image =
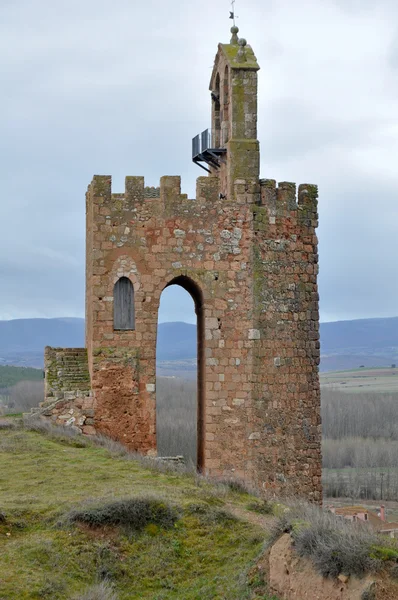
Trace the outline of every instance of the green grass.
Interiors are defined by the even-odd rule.
[[[0,389],[8,388],[12,386],[21,381],[43,381],[43,373],[41,369],[36,369],[28,367],[4,366],[0,366]]]
[[[74,598],[102,579],[112,583],[119,600],[147,599],[222,600],[265,599],[264,590],[257,596],[255,589],[262,589],[259,583],[248,581],[247,573],[263,547],[265,533],[257,527],[228,515],[228,505],[243,508],[253,499],[247,494],[225,490],[221,493],[212,485],[189,474],[164,473],[144,468],[139,462],[113,456],[105,449],[93,446],[76,447],[77,440],[55,441],[39,433],[19,429],[2,431],[0,438],[0,511],[5,514],[7,521],[0,523],[0,600],[49,598],[53,600]],[[96,505],[109,503],[126,498],[142,497],[152,495],[177,508],[178,518],[171,528],[149,522],[141,532],[108,526],[97,528],[72,522],[66,518],[73,510],[85,509],[89,500]]]

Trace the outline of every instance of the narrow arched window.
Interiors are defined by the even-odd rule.
[[[230,100],[229,89],[229,70],[227,65],[224,72],[223,91],[223,103],[222,120],[221,126],[222,132],[221,147],[225,147],[225,145],[229,139],[229,104]]]
[[[213,118],[212,145],[215,149],[220,147],[221,122],[220,120],[221,116],[220,93],[220,77],[217,73],[215,84],[215,88],[212,94],[213,102]]]
[[[130,280],[126,277],[121,277],[116,283],[114,287],[114,330],[133,330],[135,326],[134,295],[134,287]]]

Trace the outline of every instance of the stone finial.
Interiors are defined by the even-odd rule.
[[[246,62],[247,60],[245,49],[247,42],[244,38],[242,38],[238,40],[239,47],[240,45],[237,56],[237,61],[240,62]]]
[[[234,25],[231,29],[232,36],[230,42],[230,44],[235,45],[237,45],[239,41],[238,36],[239,29],[238,27]]]

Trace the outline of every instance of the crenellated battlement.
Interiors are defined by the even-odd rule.
[[[280,204],[284,207],[290,210],[296,210],[305,207],[314,211],[317,211],[318,186],[311,184],[300,184],[297,191],[297,184],[290,182],[281,182],[277,184],[275,179],[260,179],[261,197],[261,204],[265,206],[276,206],[276,204]]]
[[[269,210],[270,219],[277,217],[291,217],[295,216],[300,222],[307,223],[308,226],[317,227],[318,211],[318,186],[311,184],[301,184],[297,187],[295,183],[289,182],[281,182],[277,185],[276,181],[271,179],[260,179],[261,198],[260,205],[265,207]]]
[[[145,200],[163,198],[171,193],[184,199],[188,198],[186,194],[181,194],[181,178],[178,176],[167,176],[161,177],[159,186],[145,186],[145,180],[143,176],[126,176],[125,181],[125,189],[124,193],[118,193],[112,192],[112,177],[108,175],[95,175],[87,190],[92,197],[105,198],[115,201],[124,199],[131,203],[137,202],[141,203]]]
[[[201,177],[197,178],[195,199],[189,199],[187,194],[181,193],[181,178],[177,176],[162,176],[158,187],[146,187],[144,177],[138,176],[127,176],[125,180],[125,193],[112,193],[112,180],[111,176],[96,175],[88,187],[87,196],[87,205],[95,208],[100,215],[121,221],[127,218],[130,213],[135,213],[140,220],[147,220],[162,213],[171,216],[183,215],[195,217],[212,208],[215,204],[220,202],[220,186],[218,177]]]

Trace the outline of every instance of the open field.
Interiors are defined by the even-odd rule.
[[[119,600],[149,599],[158,600],[173,600],[266,598],[263,591],[258,596],[247,578],[247,573],[261,550],[266,534],[262,528],[233,516],[233,512],[248,512],[246,506],[254,498],[245,493],[232,492],[227,486],[215,486],[190,474],[180,474],[150,469],[142,463],[111,450],[90,445],[87,440],[73,438],[55,441],[41,434],[18,429],[0,431],[0,600],[22,600],[37,599],[66,600],[78,598],[93,584],[104,581],[113,586]],[[65,519],[71,510],[89,506],[86,502],[104,503],[126,498],[153,498],[154,493],[164,506],[172,506],[179,516],[172,526],[149,524],[139,530],[130,531],[117,526],[89,527]]]
[[[357,370],[321,373],[320,377],[321,387],[325,389],[332,389],[336,391],[343,391],[352,393],[369,392],[389,392],[394,393],[398,392],[398,368],[365,368]]]
[[[195,381],[197,377],[197,362],[196,357],[192,359],[178,360],[158,360],[156,364],[157,376],[160,377],[165,377],[180,378],[191,381]]]

